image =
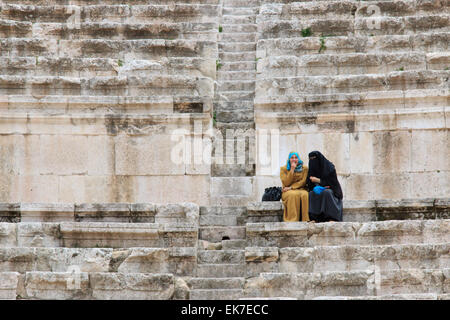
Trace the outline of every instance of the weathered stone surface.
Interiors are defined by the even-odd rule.
[[[81,223],[61,223],[60,227],[63,245],[73,247],[137,247],[141,246],[156,247],[162,247],[179,246],[186,247],[195,246],[197,239],[197,228],[189,224],[180,224],[182,225],[172,224],[167,225],[144,223],[136,223],[132,224],[122,223]]]
[[[15,272],[0,272],[0,299],[5,300],[12,300],[16,299],[16,295],[19,278],[19,273]]]
[[[21,203],[20,208],[21,222],[51,222],[70,221],[74,221],[74,204],[66,204],[44,203]]]
[[[175,287],[175,279],[173,275],[161,273],[162,274],[148,274],[132,273],[128,274],[118,273],[94,273],[90,275],[90,286],[92,289],[92,299],[133,300],[165,300],[169,299],[173,296]]]
[[[0,248],[0,265],[2,270],[9,271],[16,271],[22,273],[35,271],[66,272],[72,268],[76,268],[83,272],[107,272],[109,268],[112,253],[112,249],[98,248],[81,249],[75,248],[37,248],[33,247],[23,248],[11,247],[13,248]]]
[[[182,203],[180,204],[173,204],[157,205],[156,210],[155,223],[189,223],[193,225],[199,225],[199,206],[193,203]]]
[[[443,271],[430,269],[423,270],[415,269],[409,269],[411,270],[387,271],[376,274],[372,271],[334,272],[308,273],[263,273],[256,277],[247,280],[244,289],[244,296],[262,297],[279,296],[295,297],[299,299],[311,299],[315,297],[325,296],[337,296],[341,295],[352,296],[363,296],[395,294],[433,293],[438,294],[442,293],[444,280]]]
[[[187,247],[185,248],[133,248],[128,250],[127,256],[117,269],[118,272],[125,273],[170,273],[181,276],[186,276],[195,274],[196,264],[196,249]]]
[[[23,298],[32,299],[59,300],[91,299],[89,284],[89,277],[87,273],[78,271],[74,268],[73,272],[61,272],[57,273],[47,272],[27,272],[25,278],[25,288],[27,297]]]
[[[228,237],[227,241],[228,240],[235,239],[245,239],[246,235],[246,227],[242,226],[224,227],[214,226],[209,227],[200,227],[199,232],[199,239],[206,240],[210,242],[217,242],[223,240],[225,240],[224,237]]]

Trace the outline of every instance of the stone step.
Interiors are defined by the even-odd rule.
[[[223,72],[232,71],[236,72],[239,71],[247,71],[256,72],[256,61],[235,62],[225,61],[224,60],[222,67],[218,70]]]
[[[323,53],[366,53],[393,52],[397,53],[404,52],[418,52],[431,53],[444,51],[448,51],[448,44],[450,40],[450,34],[447,32],[422,32],[418,31],[414,34],[410,35],[393,35],[355,36],[331,36],[323,38],[323,48],[320,36],[305,37],[307,38],[300,37],[285,39],[262,39],[258,41],[258,50],[267,50],[268,54],[273,56],[282,55],[292,55],[299,56],[305,54],[319,53],[319,49]]]
[[[239,62],[252,61],[256,61],[256,52],[254,51],[249,51],[247,52],[219,52],[219,59],[224,62]]]
[[[332,272],[310,273],[263,273],[256,277],[247,279],[244,289],[244,297],[253,297],[287,296],[299,299],[313,299],[317,297],[328,296],[379,296],[395,294],[423,294],[427,293],[438,294],[443,294],[448,292],[448,279],[449,269],[438,270],[432,269],[418,270],[420,269],[410,269],[406,270],[389,270],[376,273],[372,271]]]
[[[430,269],[439,269],[446,268],[450,262],[449,252],[450,244],[446,243],[433,244],[375,245],[371,246],[357,245],[319,246],[305,248],[297,247],[284,248],[270,247],[245,247],[245,258],[247,265],[247,277],[256,276],[262,272],[284,272],[288,273],[307,272],[350,271],[378,270]]]
[[[254,109],[254,105],[252,101],[235,101],[231,102],[221,101],[214,101],[213,106],[214,106],[214,110],[221,110],[221,111],[237,109],[249,110],[253,110]],[[236,72],[234,72],[224,72],[221,74],[232,74]]]
[[[250,91],[255,89],[255,81],[253,80],[222,80],[218,81],[218,90],[221,91],[236,91],[241,92]]]
[[[223,8],[222,9],[222,14],[225,15],[231,15],[235,16],[239,15],[248,16],[257,15],[259,12],[259,7],[247,8],[232,7],[224,6],[229,4],[224,4]]]
[[[257,32],[257,24],[252,23],[248,23],[238,24],[240,23],[227,24],[223,23],[225,24],[221,24],[223,33],[235,33],[233,32],[240,33],[253,33]]]
[[[375,296],[322,296],[313,298],[312,300],[449,300],[449,294],[422,293],[417,293],[415,294],[394,294]]]
[[[126,75],[130,76],[134,75],[139,76],[159,75],[163,74],[177,76],[177,75],[192,76],[211,76],[215,69],[215,60],[211,59],[195,58],[172,58],[156,63],[152,61],[144,60],[127,60],[107,58],[73,58],[67,57],[55,58],[35,56],[36,57],[0,57],[0,74],[6,75],[46,76],[81,77],[110,76],[108,77]]]
[[[362,53],[330,54],[294,56],[271,56],[270,59],[265,59],[260,63],[261,67],[260,71],[275,77],[300,76],[333,75],[340,75],[383,74],[397,71],[426,70],[444,70],[450,63],[450,52],[431,53],[413,52],[406,53]]]
[[[244,277],[246,273],[246,264],[198,264],[197,267],[197,277],[204,278],[221,278],[240,277]]]
[[[373,18],[360,18],[355,20],[345,19],[315,19],[296,21],[298,20],[276,20],[260,21],[260,39],[297,37],[301,36],[301,30],[305,28],[310,28],[313,36],[324,35],[354,35],[359,36],[382,35],[412,35],[418,32],[423,32],[436,31],[445,32],[448,28],[450,15],[437,14],[439,15],[417,16],[393,17],[377,17],[377,27],[373,28]]]
[[[83,248],[93,248],[97,247],[104,248],[149,247],[192,247],[196,246],[198,238],[198,229],[191,224],[169,223],[165,223],[161,224],[157,223],[111,223],[89,222],[79,222],[43,223],[31,222],[27,223],[23,222],[18,224],[4,223],[0,223],[0,247],[60,247]]]
[[[227,0],[226,2],[226,6],[229,7],[241,9],[242,8],[252,8],[259,7],[261,4],[261,0]]]
[[[9,20],[0,19],[0,36],[5,38],[16,37],[40,37],[50,39],[70,39],[74,37],[81,39],[126,39],[130,40],[137,39],[169,39],[173,40],[177,39],[208,40],[215,40],[218,29],[218,22],[204,23],[194,23],[190,22],[172,23],[133,23],[111,22],[82,22],[70,27],[60,23],[42,23],[20,22]]]
[[[44,108],[46,112],[52,112],[61,113],[61,111],[87,115],[93,115],[97,114],[97,117],[104,118],[106,114],[110,114],[111,110],[115,107],[119,108],[126,107],[128,116],[145,113],[148,119],[161,113],[165,114],[174,112],[180,114],[180,106],[186,106],[186,102],[190,104],[194,112],[204,111],[207,112],[212,106],[211,99],[207,97],[183,96],[177,96],[172,94],[167,96],[89,96],[73,96],[69,95],[61,96],[48,96],[16,95],[0,96],[0,109],[8,108],[11,110],[23,111],[31,113],[35,112],[39,114]],[[105,217],[104,221],[108,221],[110,217]],[[151,221],[136,221],[139,222],[153,222]],[[204,107],[198,108],[199,105]]]
[[[211,23],[220,13],[220,6],[213,4],[209,4],[203,5],[198,3],[192,4],[178,4],[172,7],[166,4],[150,4],[129,6],[120,3],[111,5],[90,2],[89,5],[78,7],[58,4],[53,6],[43,5],[33,5],[21,3],[4,4],[0,13],[0,18],[19,21],[40,22],[78,23],[89,22],[100,22],[104,21],[113,22],[122,22],[126,23],[133,22],[146,22],[150,19],[171,22],[179,20],[181,16],[183,22],[191,21],[196,23],[201,17],[202,21],[210,20]],[[206,19],[206,17],[211,17],[211,19]]]
[[[242,15],[229,15],[223,14],[222,17],[222,25],[243,25],[248,24],[246,25],[255,24],[256,22],[256,15],[251,14],[251,15],[246,16]]]
[[[255,43],[257,39],[257,34],[255,33],[225,33],[223,32],[218,34],[218,39],[219,43],[223,43],[244,42],[253,42]]]
[[[133,273],[172,273],[179,276],[188,276],[194,274],[197,264],[197,248],[191,247],[149,248],[113,249],[109,248],[69,248],[9,247],[7,248],[0,248],[0,270],[5,271],[24,273],[34,271],[63,272],[76,268],[82,272],[110,272]]]
[[[214,242],[222,241],[224,237],[228,237],[228,239],[245,239],[245,234],[246,226],[203,226],[199,228],[199,239]]]
[[[414,199],[392,200],[343,200],[343,218],[344,222],[364,222],[373,221],[396,220],[449,219],[449,208],[450,204],[448,199],[438,198],[434,199]],[[281,201],[260,201],[247,204],[247,222],[281,222],[283,211],[283,205]]]
[[[221,99],[224,101],[230,102],[237,101],[253,101],[253,100],[255,96],[255,91],[221,91],[215,93],[215,98],[217,99]]]
[[[289,3],[285,4],[279,4],[277,12],[270,10],[264,5],[262,5],[261,15],[265,17],[280,17],[294,19],[297,17],[331,18],[340,17],[350,19],[357,19],[371,16],[371,12],[368,8],[369,4],[360,6],[353,1],[313,1],[311,2],[299,2],[294,5]],[[417,1],[398,2],[396,1],[371,1],[370,5],[376,5],[380,10],[377,16],[390,16],[395,17],[412,15],[420,13],[422,15],[432,13],[436,14],[445,11],[445,3],[435,3],[431,5]]]
[[[237,250],[244,249],[246,246],[246,240],[240,239],[236,240],[222,240],[222,249],[225,250],[234,250],[239,249]]]
[[[219,53],[220,52],[232,52],[251,51],[255,51],[256,49],[256,43],[254,42],[233,42],[229,43],[225,42],[222,42],[218,44]]]
[[[246,221],[246,207],[200,207],[200,216],[199,220],[200,226],[233,226],[244,225]]]
[[[197,256],[197,260],[199,265],[204,264],[245,264],[245,250],[227,250],[221,249],[223,250],[199,250]]]
[[[216,116],[216,120],[222,122],[230,122],[234,123],[239,122],[247,122],[254,121],[255,116],[253,110],[241,109],[236,109],[232,110],[229,110],[217,111]]]
[[[209,96],[213,95],[213,82],[211,78],[196,78],[194,82],[192,77],[186,76],[176,76],[157,75],[153,76],[137,76],[89,77],[91,78],[83,77],[76,78],[70,77],[46,76],[0,76],[0,94],[11,94],[16,95],[20,94],[39,95],[106,95],[106,93],[114,95],[169,95],[175,92],[179,95],[190,95],[194,96],[198,95]]]
[[[338,223],[334,222],[320,223],[292,222],[288,224],[282,222],[266,223],[247,223],[246,230],[247,245],[260,247],[267,246],[274,246],[282,248],[287,247],[302,247],[348,245],[376,245],[424,243],[431,244],[444,243],[450,240],[447,230],[450,228],[450,219],[444,220],[393,220],[374,222],[342,222]]]
[[[239,289],[214,289],[210,290],[200,289],[195,289],[190,291],[190,300],[235,300],[242,296],[243,290]]]
[[[72,272],[27,272],[24,276],[18,273],[8,272],[4,273],[0,271],[0,277],[3,288],[0,291],[2,298],[12,299],[67,300],[89,300],[93,299],[124,300],[165,300],[169,299],[173,296],[175,288],[175,277],[171,274],[157,273],[159,274],[151,273],[147,274],[141,273],[135,273],[125,274],[121,273],[81,272],[75,270]]]
[[[166,58],[175,57],[202,57],[217,60],[217,41],[181,40],[148,39],[130,40],[113,40],[101,39],[67,40],[36,38],[16,38],[2,39],[0,36],[0,44],[2,48],[0,56],[36,56],[59,57],[105,58],[120,59],[125,62],[130,60],[161,60],[162,55]]]
[[[245,278],[241,277],[236,277],[234,278],[192,278],[187,281],[187,283],[192,293],[192,290],[201,289],[243,289],[245,282]]]
[[[396,71],[385,74],[349,75],[329,76],[325,75],[317,76],[277,77],[262,79],[257,79],[256,86],[255,95],[260,97],[265,95],[276,96],[290,96],[295,95],[300,91],[310,95],[319,92],[323,94],[351,93],[375,91],[399,90],[403,91],[421,89],[444,89],[448,88],[448,71],[444,70],[423,70],[417,71],[413,70],[411,71]]]
[[[251,80],[255,81],[256,79],[256,71],[221,71],[217,72],[217,80],[245,80]]]
[[[289,116],[293,116],[295,111],[299,112],[309,116],[311,111],[321,113],[321,112],[328,113],[347,111],[346,112],[374,112],[385,109],[389,106],[391,110],[395,108],[398,109],[410,110],[406,113],[414,113],[415,108],[432,108],[447,103],[448,89],[416,89],[405,91],[401,90],[379,91],[372,91],[357,93],[311,94],[297,94],[294,96],[271,96],[257,97],[254,102],[254,109],[257,110],[257,116],[263,118],[263,111],[268,112],[277,112],[277,120],[282,116],[282,112],[287,112]],[[445,213],[440,214],[432,217],[446,217]],[[403,219],[400,217],[394,219]],[[396,216],[395,212],[392,213]]]

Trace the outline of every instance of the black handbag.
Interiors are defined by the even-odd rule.
[[[282,188],[280,187],[268,187],[270,188],[265,188],[265,191],[262,198],[262,201],[280,201],[282,193]]]

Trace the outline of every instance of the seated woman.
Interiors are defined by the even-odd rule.
[[[311,220],[319,222],[336,221],[342,221],[343,204],[342,203],[343,195],[341,187],[337,178],[335,167],[333,163],[328,160],[318,151],[309,152],[309,170],[307,180],[307,188],[309,191],[309,215]]]
[[[288,222],[295,221],[299,221],[300,217],[300,209],[301,211],[302,221],[309,221],[308,208],[309,203],[308,200],[308,192],[305,188],[307,175],[308,175],[308,168],[303,166],[303,162],[300,158],[297,152],[290,152],[286,165],[280,168],[280,176],[282,183],[282,199],[284,206],[283,221]]]

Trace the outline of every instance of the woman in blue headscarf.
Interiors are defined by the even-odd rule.
[[[301,213],[301,221],[310,221],[308,212],[309,210],[309,203],[308,192],[306,189],[306,181],[308,174],[308,167],[303,166],[303,162],[300,158],[297,152],[290,152],[286,165],[280,168],[280,178],[282,182],[282,199],[284,207],[283,221],[287,222],[292,221],[300,221],[300,211]]]

